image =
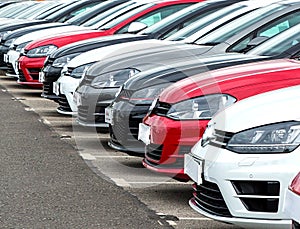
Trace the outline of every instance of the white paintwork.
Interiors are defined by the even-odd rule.
[[[78,86],[81,80],[82,79],[76,79],[72,77],[63,75],[61,75],[61,77],[55,82],[59,84],[60,92],[60,93],[65,95],[71,108],[71,110],[74,112],[71,114],[75,114],[77,111],[77,105],[73,100],[73,94]]]
[[[13,43],[14,45],[18,45],[23,43],[36,40],[50,36],[58,35],[62,33],[69,32],[81,31],[86,30],[91,30],[87,27],[77,26],[61,26],[63,27],[59,27],[44,29],[40,30],[29,33],[17,38]]]
[[[232,218],[220,217],[210,214],[196,207],[190,202],[193,209],[204,215],[213,219],[235,224],[243,227],[258,228],[290,228],[290,223],[289,216],[285,213],[284,202],[288,186],[300,170],[300,147],[290,153],[282,154],[238,154],[228,150],[208,145],[202,148],[201,140],[191,149],[194,156],[204,160],[204,176],[205,180],[218,184],[228,208],[233,216]],[[300,111],[299,107],[300,97],[300,86],[294,86],[257,95],[240,101],[217,114],[210,122],[215,129],[234,133],[258,126],[279,122],[295,120],[300,120]],[[237,194],[229,180],[268,180],[280,182],[280,191],[279,208],[277,213],[269,213],[249,212],[237,197]]]
[[[8,56],[8,61],[11,65],[12,63],[13,68],[15,72],[15,73],[14,77],[18,77],[18,73],[19,74],[17,63],[18,65],[17,60],[18,60],[20,56],[20,52],[18,52],[14,50],[9,50],[7,54]]]

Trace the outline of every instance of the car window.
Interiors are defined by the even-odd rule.
[[[300,30],[300,24],[296,26],[295,26],[267,41],[251,50],[251,51],[247,52],[247,54],[252,55],[267,56],[271,56],[280,55],[280,54],[285,52],[300,43],[300,33],[299,28]]]
[[[143,5],[126,13],[119,17],[118,17],[105,25],[105,26],[98,28],[101,30],[108,30],[116,26],[122,22],[126,20],[127,20],[135,15],[144,11],[154,6],[156,4],[150,3]]]
[[[165,18],[186,7],[190,5],[191,4],[177,4],[179,5],[174,5],[162,7],[163,8],[158,9],[146,14],[139,18],[133,21],[136,22],[140,22],[146,24],[147,26],[148,27],[153,25]],[[126,33],[130,24],[128,24],[116,32],[117,34]]]
[[[95,17],[82,24],[82,26],[88,27],[92,26],[93,28],[97,29],[102,26],[118,17],[123,14],[126,13],[131,10],[140,6],[140,5],[135,3],[131,1],[130,1],[114,7],[109,10],[105,11],[107,12],[102,13]]]
[[[233,14],[241,9],[247,7],[243,5],[238,5],[234,4],[234,5],[226,7],[222,9],[218,9],[216,12],[212,12],[202,17],[197,17],[198,20],[194,20],[195,22],[189,24],[191,25],[186,25],[186,27],[177,33],[173,33],[175,34],[171,36],[168,36],[167,40],[177,41],[182,40],[192,35],[213,23],[223,18],[228,15]]]
[[[247,36],[230,47],[227,51],[228,52],[243,52],[246,50],[250,50],[250,47],[248,47],[249,42],[253,39],[257,37],[267,37],[268,39],[273,37],[300,23],[300,11],[295,11],[293,12],[285,15],[261,27],[257,30],[251,33]]]
[[[91,2],[90,4],[83,6],[75,10],[70,12],[63,17],[58,20],[58,22],[64,22],[75,16],[80,14],[81,13],[82,13],[91,8],[97,4],[99,3],[96,2]]]
[[[182,29],[187,27],[195,22],[200,20],[200,19],[204,18],[209,15],[215,13],[213,12],[219,11],[220,8],[218,7],[213,7],[215,8],[211,8],[204,13],[204,12],[193,17],[188,19],[179,25],[178,25],[165,33],[158,38],[163,39],[165,39],[169,37],[177,32]],[[206,26],[212,22],[207,22],[205,26]]]
[[[269,6],[261,8],[252,12],[225,25],[204,37],[199,39],[194,43],[201,45],[215,45],[224,42],[230,38],[231,37],[243,31],[249,27],[269,16],[286,8],[288,6],[273,4]]]

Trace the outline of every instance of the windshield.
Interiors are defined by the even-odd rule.
[[[181,18],[185,17],[189,14],[202,8],[208,5],[209,4],[205,2],[201,2],[188,7],[166,18],[144,30],[139,34],[141,34],[146,35],[156,33],[160,31],[162,26],[164,27],[173,23]]]
[[[40,20],[46,18],[54,13],[55,13],[60,11],[61,13],[64,9],[64,8],[77,2],[69,2],[67,3],[63,3],[59,6],[50,10],[47,10],[49,11],[43,13],[35,18],[35,19]]]
[[[123,12],[127,12],[130,9],[137,6],[135,2],[134,2],[131,1],[127,2],[112,8],[109,10],[103,13],[102,13],[95,17],[89,20],[83,24],[81,25],[87,27],[92,26],[96,28],[96,30],[99,26],[103,25],[116,17],[117,17],[123,13]],[[99,25],[98,27],[96,26]]]
[[[125,21],[129,18],[130,18],[139,13],[155,5],[155,4],[150,3],[141,6],[133,10],[132,10],[125,14],[119,17],[108,23],[102,27],[98,28],[102,30],[107,30],[112,28],[124,21]]]
[[[204,37],[195,42],[196,44],[203,45],[215,45],[221,43],[225,41],[236,34],[237,34],[254,24],[273,14],[274,13],[279,11],[287,7],[287,6],[275,4],[273,4],[267,7],[261,8],[250,13],[229,23]]]
[[[47,10],[53,8],[53,7],[58,4],[54,2],[42,2],[32,7],[16,17],[18,19],[31,19]]]
[[[204,17],[185,28],[184,28],[166,39],[167,40],[177,41],[182,40],[190,36],[204,28],[228,15],[246,7],[245,5],[239,5],[235,4],[233,5],[225,8],[213,13],[208,16]]]
[[[24,12],[22,11],[27,9],[38,3],[30,2],[24,2],[20,3],[12,4],[12,8],[8,9],[8,10],[3,8],[2,10],[5,12],[1,12],[0,10],[1,16],[2,17],[11,17],[13,18],[22,13]]]
[[[283,53],[299,43],[300,41],[300,25],[291,28],[280,34],[260,45],[247,53],[247,54],[251,55],[268,56],[275,56]]]
[[[107,1],[96,5],[97,6],[94,6],[80,14],[77,15],[66,21],[66,23],[74,25],[78,25],[82,24],[82,19],[88,17],[91,13],[92,12],[96,10],[96,11],[100,11],[101,13],[101,8],[106,7],[104,6],[111,4],[109,3],[111,2]]]

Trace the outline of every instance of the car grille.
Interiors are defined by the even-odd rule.
[[[82,121],[83,122],[92,122],[96,124],[105,124],[105,108],[107,107],[101,106],[96,106],[95,110],[93,111],[95,112],[91,111],[89,106],[78,106],[78,114],[77,116],[78,120]]]
[[[138,133],[139,123],[141,123],[143,118],[147,113],[149,107],[148,105],[146,106],[137,106],[128,114],[124,114],[124,112],[116,111],[114,114],[113,121],[114,119],[114,125],[110,126],[110,130],[111,140],[113,144],[119,145],[123,146],[127,148],[138,148],[138,151],[143,151],[144,153],[144,144],[141,142],[137,140],[138,136]]]
[[[7,68],[6,72],[7,74],[16,75],[16,73],[14,69],[12,64],[10,63],[6,63]]]
[[[223,217],[232,217],[232,216],[225,202],[223,197],[217,184],[203,180],[203,183],[200,185],[195,184],[193,185],[194,191],[193,195],[194,197],[194,204],[199,208],[211,214]]]
[[[213,133],[214,138],[210,140],[209,145],[211,145],[220,148],[225,148],[231,138],[233,137],[234,133],[222,131],[221,130],[217,130],[215,129]]]
[[[171,104],[166,103],[162,102],[158,102],[158,103],[153,110],[152,114],[153,113],[156,114],[156,115],[165,117],[170,109],[171,108]]]
[[[19,69],[19,81],[24,82],[26,82],[27,81],[23,72],[23,71]]]
[[[232,184],[239,198],[244,205],[248,211],[257,212],[263,212],[274,213],[278,211],[278,207],[280,191],[280,183],[276,181],[231,181]]]
[[[163,145],[150,144],[146,146],[146,157],[149,161],[150,159],[153,165],[154,163],[158,165],[160,164],[160,161],[163,154]],[[190,146],[179,146],[178,153],[178,155],[183,155],[189,153],[190,153],[192,147]],[[174,167],[183,168],[184,164],[183,158],[177,158],[175,163],[170,164],[169,167]],[[171,152],[165,152],[169,154]],[[162,161],[161,163],[163,163]]]
[[[59,97],[58,101],[59,107],[60,110],[70,112],[72,111],[65,95],[60,94]]]
[[[146,146],[146,157],[152,160],[157,161],[157,164],[159,160],[160,161],[162,154],[163,149],[163,145],[160,145],[150,144]]]
[[[29,69],[28,69],[30,76],[33,80],[38,80],[39,78],[39,73],[41,70],[41,68],[31,68]]]
[[[45,82],[43,82],[43,94],[48,95],[55,95],[53,92],[53,83]]]

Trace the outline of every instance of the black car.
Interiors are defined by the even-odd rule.
[[[125,123],[114,121],[114,125],[111,125],[111,139],[110,144],[113,148],[125,151],[131,150],[137,152],[143,152],[143,145],[137,141],[137,132],[138,124],[147,112],[150,105],[153,99],[146,100],[139,102],[134,98],[134,94],[139,91],[141,92],[140,96],[146,98],[147,89],[152,88],[152,93],[155,95],[168,84],[178,80],[182,77],[187,77],[182,73],[178,79],[177,74],[171,75],[166,79],[164,75],[160,76],[154,74],[147,76],[134,77],[130,79],[124,84],[116,102],[113,103],[114,116],[119,117],[115,120],[129,120],[128,125],[124,128]],[[273,38],[250,51],[243,58],[238,54],[232,54],[229,56],[218,56],[219,60],[228,58],[228,61],[223,63],[213,63],[211,57],[203,61],[204,65],[209,60],[208,64],[208,69],[213,69],[245,62],[251,62],[269,59],[284,58],[288,58],[299,59],[300,53],[300,33],[298,30],[299,26],[296,26]],[[109,104],[108,95],[112,89],[96,89],[91,82],[95,79],[95,75],[88,74],[93,70],[90,69],[81,84],[85,86],[76,91],[85,94],[81,96],[81,106],[78,106],[78,114],[77,119],[79,123],[90,123],[91,126],[104,126],[104,109]],[[131,64],[127,63],[128,67],[135,68],[139,65]],[[161,84],[160,79],[166,81],[165,85]],[[121,130],[129,132],[126,135]],[[236,56],[236,60],[230,61]],[[112,92],[110,98],[114,97]],[[159,87],[154,86],[159,84]],[[134,103],[129,101],[135,101]]]
[[[46,62],[43,70],[44,74],[43,89],[42,97],[57,100],[59,97],[53,93],[53,83],[59,78],[62,69],[67,60],[70,60],[81,53],[98,48],[116,44],[134,41],[150,39],[161,39],[167,37],[168,34],[171,34],[180,29],[203,17],[227,6],[240,1],[236,0],[220,0],[216,1],[210,1],[206,3],[199,3],[189,8],[192,10],[182,10],[183,13],[178,13],[166,18],[136,35],[130,34],[120,34],[112,36],[88,40],[81,42],[77,42],[59,49],[50,55]],[[53,64],[57,62],[61,63],[58,65]],[[69,75],[73,69],[69,69]]]
[[[70,25],[62,23],[75,16],[77,12],[79,12],[83,9],[99,4],[99,2],[103,2],[105,0],[83,0],[76,2],[70,3],[66,3],[66,5],[59,10],[55,9],[53,10],[57,11],[49,15],[49,11],[43,14],[36,18],[38,20],[33,20],[20,22],[16,23],[12,23],[5,25],[0,26],[0,38],[1,36],[0,45],[0,70],[7,70],[7,68],[3,58],[4,53],[7,53],[10,45],[14,39],[28,33],[46,28],[49,28]],[[60,23],[52,23],[54,22],[62,22]]]

